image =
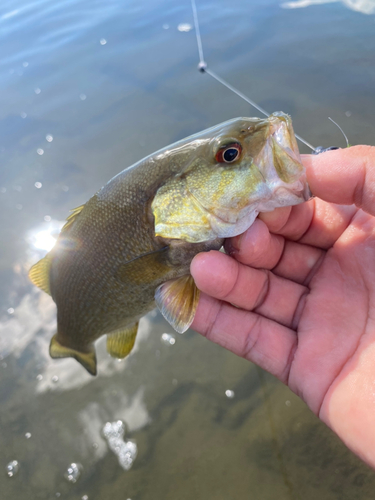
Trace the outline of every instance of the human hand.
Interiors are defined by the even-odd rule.
[[[303,156],[310,187],[316,198],[304,204],[280,209],[260,216],[248,231],[241,235],[226,241],[225,248],[229,255],[213,251],[197,255],[192,261],[191,272],[199,289],[203,292],[192,327],[216,343],[257,364],[277,377],[305,401],[312,411],[338,434],[348,447],[375,468],[375,182],[375,147],[357,146],[342,150],[330,151],[319,156]]]

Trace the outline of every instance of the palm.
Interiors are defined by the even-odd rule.
[[[338,206],[317,199],[306,204],[264,215],[265,222],[258,220],[244,235],[227,242],[226,249],[234,259],[217,251],[199,255],[192,264],[192,271],[197,284],[203,292],[193,327],[217,343],[258,364],[278,377],[306,401],[309,407],[339,434],[346,434],[340,428],[341,414],[347,412],[354,421],[354,433],[360,433],[365,422],[357,417],[363,404],[375,406],[375,390],[365,394],[363,389],[375,363],[375,333],[374,314],[375,270],[374,260],[375,238],[375,219],[353,206]],[[342,437],[352,449],[356,450],[355,439]]]
[[[375,227],[375,220],[361,211],[357,211],[349,225],[332,245],[323,254],[316,268],[305,282],[309,289],[296,326],[298,345],[291,363],[288,383],[292,389],[306,401],[313,411],[324,416],[328,402],[327,394],[331,397],[345,379],[358,364],[359,357],[364,346],[363,340],[375,339],[375,325],[371,324],[371,310],[374,299],[375,283],[373,255],[375,240],[371,234]]]

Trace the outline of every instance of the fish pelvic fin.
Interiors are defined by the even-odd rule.
[[[32,266],[29,272],[28,276],[32,283],[37,286],[45,292],[51,296],[50,285],[50,278],[49,278],[52,261],[50,254],[47,254],[45,257]]]
[[[70,227],[80,214],[82,211],[85,205],[85,204],[71,210],[71,213],[67,218],[66,222],[62,228],[62,231],[64,231]]]
[[[57,338],[58,334],[55,334],[51,340],[49,351],[51,357],[55,359],[60,358],[71,357],[75,359],[92,375],[97,375],[97,363],[95,349],[92,345],[91,349],[87,352],[82,352],[65,346],[60,343]]]
[[[196,286],[194,281],[191,275],[187,275],[176,279],[168,281],[158,287],[155,293],[155,300],[158,307],[163,316],[177,332],[182,333],[186,331],[190,326],[194,318],[199,299],[200,292]]]

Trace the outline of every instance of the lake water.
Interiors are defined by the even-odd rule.
[[[179,500],[374,499],[375,475],[340,442],[286,387],[253,365],[208,342],[192,331],[180,336],[155,312],[142,319],[135,352],[121,363],[107,356],[103,342],[98,343],[99,376],[92,379],[74,359],[50,360],[47,347],[55,328],[55,307],[50,298],[28,283],[27,271],[46,251],[71,208],[81,205],[111,177],[144,156],[179,139],[232,117],[257,115],[252,108],[207,75],[197,72],[198,54],[189,0],[3,0],[0,5],[0,204],[1,237],[0,260],[0,499]],[[296,132],[316,146],[345,146],[343,135],[327,118],[332,117],[345,131],[351,144],[374,144],[375,130],[375,0],[283,2],[279,0],[197,1],[206,61],[212,69],[269,111],[281,110],[292,115]],[[106,440],[102,431],[106,423],[125,421],[127,442]],[[125,451],[128,466],[134,457],[135,444],[138,452],[130,471],[121,466],[116,452]]]

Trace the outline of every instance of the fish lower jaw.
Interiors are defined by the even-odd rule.
[[[220,238],[228,238],[236,236],[246,231],[252,225],[259,213],[272,211],[276,208],[296,205],[304,202],[311,198],[311,192],[307,184],[301,181],[297,181],[290,185],[281,185],[271,190],[268,199],[252,203],[251,209],[246,210],[244,214],[236,220],[226,220],[216,215],[211,214],[210,223],[213,233]]]
[[[256,218],[259,212],[259,209],[254,209],[241,218],[234,222],[228,222],[216,216],[211,216],[210,222],[211,228],[214,234],[219,238],[228,238],[236,236],[244,232],[252,225]]]
[[[257,209],[259,212],[268,212],[280,207],[297,205],[309,200],[312,195],[309,187],[307,183],[300,180],[290,184],[284,183],[271,187],[272,196],[268,199],[257,204]]]

